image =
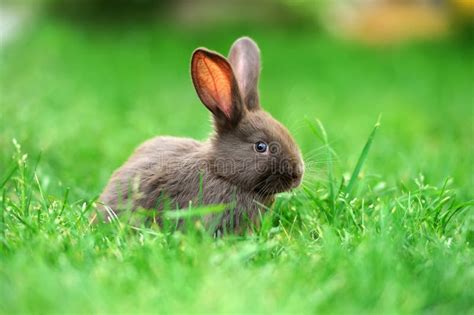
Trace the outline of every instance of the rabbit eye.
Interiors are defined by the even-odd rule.
[[[255,151],[259,153],[263,153],[267,151],[268,147],[268,146],[265,142],[261,141],[259,141],[255,143]]]

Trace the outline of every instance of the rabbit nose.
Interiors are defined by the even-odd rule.
[[[297,180],[300,176],[300,172],[299,174],[298,170],[295,170],[291,175],[292,179]]]
[[[293,166],[293,171],[291,175],[293,180],[298,183],[296,184],[298,185],[303,175],[304,171],[304,167],[302,164],[298,163]]]

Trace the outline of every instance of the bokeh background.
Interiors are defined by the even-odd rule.
[[[98,0],[76,1],[43,0],[39,1],[2,1],[1,6],[1,103],[2,118],[0,141],[4,165],[9,162],[15,137],[31,156],[42,152],[44,159],[41,169],[53,184],[60,182],[79,196],[98,194],[112,171],[121,164],[140,142],[159,133],[205,139],[209,133],[208,113],[196,97],[189,75],[190,55],[195,47],[204,46],[225,54],[234,40],[243,35],[252,36],[262,48],[263,66],[260,86],[262,105],[292,131],[304,152],[311,154],[319,145],[304,120],[319,118],[327,128],[330,141],[340,155],[338,164],[341,175],[352,167],[372,125],[382,114],[382,129],[372,152],[369,171],[390,180],[405,180],[422,173],[437,183],[452,175],[464,194],[472,193],[472,158],[473,114],[472,73],[472,22],[474,6],[471,0],[435,1],[264,1],[156,1],[148,0],[126,1]]]
[[[474,194],[474,152],[473,35],[474,0],[314,0],[195,1],[107,0],[0,0],[0,179],[2,220],[0,224],[0,313],[66,313],[75,310],[87,313],[141,312],[326,313],[472,313],[472,246],[474,239],[472,209]],[[196,96],[189,73],[190,55],[200,45],[226,54],[236,37],[250,36],[260,45],[263,60],[260,87],[262,106],[288,127],[300,145],[306,162],[305,188],[278,197],[273,220],[255,236],[215,239],[197,234],[170,233],[156,229],[135,230],[121,225],[90,226],[87,215],[114,169],[120,166],[140,142],[160,134],[206,139],[211,131],[208,112]],[[381,123],[353,193],[331,208],[328,187],[338,186],[353,170],[371,130],[380,116]],[[328,182],[328,150],[314,132],[315,118],[324,123],[333,155],[334,180]],[[13,139],[22,146],[18,155]],[[22,154],[28,154],[28,163],[23,164]]]

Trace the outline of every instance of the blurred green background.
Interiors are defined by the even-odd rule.
[[[157,134],[167,134],[205,139],[209,133],[208,113],[196,97],[189,75],[189,58],[195,47],[204,46],[226,54],[233,40],[246,34],[257,41],[262,51],[261,99],[264,108],[288,126],[305,153],[318,147],[304,120],[319,118],[327,127],[332,144],[340,154],[340,172],[350,169],[372,125],[381,113],[383,129],[372,154],[368,172],[382,174],[388,181],[405,180],[422,173],[435,183],[442,182],[446,176],[452,176],[463,194],[472,194],[472,142],[472,47],[470,38],[461,35],[470,23],[459,25],[460,14],[454,14],[451,3],[427,5],[405,5],[395,1],[381,1],[382,5],[332,5],[323,1],[236,2],[202,1],[122,1],[92,0],[80,2],[50,0],[13,6],[7,2],[4,6],[22,21],[13,39],[5,40],[1,52],[1,99],[2,121],[0,139],[4,167],[12,151],[11,139],[16,138],[30,155],[43,152],[44,159],[40,169],[54,184],[60,181],[82,197],[98,194],[113,170],[121,164],[139,143]],[[380,23],[366,29],[373,22],[369,16],[394,11],[393,6],[397,6],[401,26]],[[432,19],[410,33],[405,24],[432,11]],[[351,10],[352,31],[346,31],[344,14]]]
[[[453,201],[465,202],[474,198],[474,111],[472,22],[474,7],[472,0],[434,1],[219,1],[207,0],[193,1],[26,0],[0,2],[0,179],[8,178],[9,167],[15,164],[13,138],[19,142],[32,163],[42,154],[36,172],[47,199],[44,203],[37,188],[30,188],[37,208],[50,206],[42,218],[25,213],[23,185],[37,187],[34,177],[26,184],[21,174],[14,173],[2,192],[2,259],[0,266],[1,312],[64,312],[74,310],[99,313],[119,311],[216,312],[297,312],[466,313],[473,310],[472,295],[467,289],[472,275],[472,214],[455,218],[450,228],[440,230],[436,220],[446,200],[453,200],[450,211],[464,210]],[[226,54],[235,39],[245,34],[258,42],[262,53],[261,100],[263,107],[287,126],[303,150],[306,164],[305,186],[314,188],[318,198],[302,198],[302,189],[290,196],[282,195],[278,209],[297,221],[297,227],[277,225],[261,238],[202,240],[191,236],[117,232],[116,237],[86,224],[83,207],[100,194],[113,170],[120,166],[141,142],[158,134],[206,139],[210,132],[209,114],[196,95],[188,72],[192,50],[201,46]],[[371,129],[381,114],[381,124],[360,177],[362,183],[340,221],[324,221],[320,204],[326,202],[327,156],[323,145],[307,124],[319,118],[326,128],[330,145],[338,154],[334,161],[336,182],[349,176]],[[353,224],[349,209],[360,211],[364,230]],[[421,212],[409,207],[413,195]]]

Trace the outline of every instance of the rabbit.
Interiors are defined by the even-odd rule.
[[[205,48],[198,48],[192,53],[191,66],[192,82],[201,101],[212,114],[214,130],[209,139],[203,142],[187,138],[159,136],[145,142],[139,146],[126,163],[114,172],[99,199],[104,206],[104,217],[109,220],[122,210],[149,209],[158,212],[168,205],[167,209],[186,208],[190,205],[226,204],[225,212],[221,213],[215,228],[241,232],[251,224],[259,226],[261,216],[272,204],[276,194],[296,188],[302,181],[304,166],[300,150],[287,129],[260,106],[258,88],[260,69],[260,51],[256,43],[248,37],[241,37],[232,44],[228,58]],[[207,225],[217,218],[215,214],[205,216],[204,221]]]

